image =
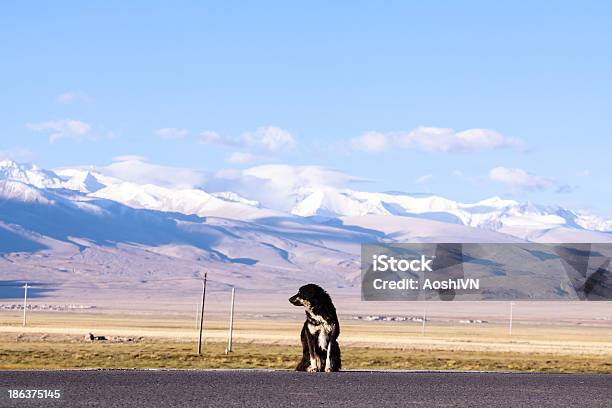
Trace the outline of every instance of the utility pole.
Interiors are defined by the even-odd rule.
[[[513,318],[513,310],[514,302],[510,302],[510,312],[509,329],[509,336],[512,336]]]
[[[207,272],[205,272],[203,281],[202,282],[202,295],[200,313],[200,321],[199,336],[198,351],[198,355],[201,355],[202,343],[203,324],[204,318],[204,308],[206,291],[207,277]]]
[[[200,313],[200,305],[198,302],[196,305],[195,326],[196,331],[199,327]]]
[[[231,296],[230,318],[229,322],[228,337],[228,344],[226,350],[226,354],[232,352],[232,342],[233,328],[234,306],[235,293],[235,289],[236,288],[232,287]]]
[[[422,335],[425,335],[426,316],[426,309],[425,307],[423,312],[422,327]]]
[[[29,286],[27,281],[23,287],[24,289],[24,296],[23,315],[23,325],[25,328],[26,324],[26,319],[27,301],[27,290],[32,286]]]

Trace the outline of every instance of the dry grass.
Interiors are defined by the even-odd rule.
[[[195,354],[196,329],[194,320],[175,316],[129,315],[91,313],[31,313],[27,328],[21,327],[19,312],[0,313],[0,369],[67,368],[262,368],[293,369],[300,356],[299,332],[302,319],[290,320],[259,319],[235,321],[235,351],[226,357],[224,351],[227,330],[226,321],[207,321],[205,325],[206,343],[202,357]],[[401,322],[369,322],[348,320],[342,322],[341,344],[345,369],[474,370],[498,370],[612,373],[612,329],[608,326],[516,324],[511,338],[504,325],[463,325],[444,322],[429,323],[423,336],[420,324]],[[111,341],[105,344],[84,342],[84,335],[89,331],[110,337]],[[128,342],[127,337],[137,340]]]
[[[195,352],[194,345],[183,342],[155,341],[145,341],[138,343],[92,343],[69,341],[2,341],[0,347],[0,369],[109,368],[258,368],[293,369],[301,354],[298,346],[245,343],[236,344],[232,353],[225,355],[223,343],[205,343],[203,356],[198,356]],[[390,349],[362,347],[343,347],[344,369],[400,369],[423,370],[472,370],[505,371],[510,370],[540,372],[575,372],[612,373],[612,363],[607,356],[589,355],[574,356],[533,353],[486,352],[451,351],[447,350]]]

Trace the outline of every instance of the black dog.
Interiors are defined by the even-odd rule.
[[[306,318],[301,333],[301,340],[303,348],[303,356],[296,368],[297,371],[321,372],[319,371],[334,372],[341,370],[341,357],[340,350],[337,340],[340,332],[340,328],[335,308],[330,297],[327,292],[317,285],[313,284],[308,284],[301,287],[296,295],[292,296],[289,300],[294,306],[301,306],[305,307]]]

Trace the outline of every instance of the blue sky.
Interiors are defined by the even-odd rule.
[[[359,189],[436,193],[466,202],[494,195],[592,210],[611,216],[612,188],[608,178],[612,132],[612,55],[609,51],[612,34],[612,7],[609,2],[553,3],[479,2],[308,2],[301,5],[285,2],[180,2],[108,2],[98,4],[22,2],[0,4],[0,110],[0,155],[49,167],[108,164],[117,156],[138,155],[155,164],[216,170],[275,163],[320,165],[372,180]]]

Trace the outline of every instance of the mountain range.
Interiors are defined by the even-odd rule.
[[[240,191],[206,191],[202,186],[180,187],[142,183],[122,179],[92,168],[67,168],[51,170],[5,160],[0,162],[0,266],[6,279],[47,281],[59,284],[87,280],[92,286],[122,280],[157,281],[195,278],[202,269],[215,270],[213,285],[219,288],[236,286],[252,290],[292,287],[308,280],[340,288],[356,288],[359,283],[360,243],[391,242],[612,242],[612,220],[555,206],[543,206],[495,197],[473,203],[463,203],[435,195],[359,191],[316,183],[309,185],[303,183],[283,193],[282,199],[259,200]],[[272,176],[255,168],[250,173],[250,178],[265,182]]]

